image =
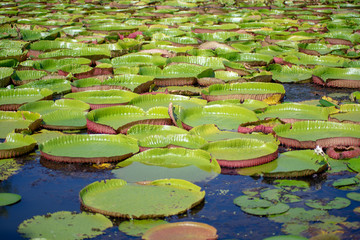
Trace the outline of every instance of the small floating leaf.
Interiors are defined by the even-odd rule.
[[[337,197],[332,200],[328,199],[329,198],[324,199],[314,200],[307,200],[305,203],[307,206],[318,209],[328,209],[326,210],[333,209],[340,209],[345,208],[351,204],[351,203],[348,199],[340,197]]]
[[[5,206],[9,205],[14,204],[21,200],[21,196],[17,194],[11,193],[0,193],[0,208],[1,206]]]

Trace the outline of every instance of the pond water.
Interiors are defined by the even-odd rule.
[[[9,239],[14,240],[23,239],[17,232],[18,225],[23,221],[37,215],[42,215],[58,211],[71,211],[80,212],[79,191],[87,185],[95,181],[112,178],[113,176],[110,170],[101,170],[88,166],[53,164],[40,159],[39,150],[25,157],[17,158],[18,163],[24,164],[18,172],[5,181],[0,182],[0,192],[10,192],[20,194],[22,198],[21,202],[10,206],[0,207],[0,227],[1,239]],[[188,221],[196,221],[209,224],[218,229],[219,239],[248,239],[255,240],[281,234],[282,223],[271,221],[266,217],[260,217],[247,214],[232,202],[235,198],[243,194],[244,190],[256,188],[275,188],[272,179],[257,178],[246,176],[226,174],[221,174],[210,181],[196,183],[206,191],[205,202],[184,214],[166,218],[169,222]],[[346,197],[347,191],[334,188],[331,183],[336,179],[352,177],[357,174],[346,171],[338,173],[326,173],[302,179],[311,185],[307,190],[294,192],[304,200],[325,198]],[[351,90],[324,88],[310,84],[301,84],[295,85],[285,84],[286,92],[285,101],[299,101],[311,99],[318,99],[323,95],[332,95],[336,93],[344,93],[348,96]],[[355,208],[360,206],[360,202],[352,201],[350,206],[339,210],[329,210],[330,215],[346,217],[347,222],[360,221],[360,215],[353,212]],[[141,239],[138,237],[131,237],[119,231],[117,226],[123,219],[113,219],[115,224],[102,235],[94,239]],[[360,231],[342,227],[338,232],[343,232],[342,239],[354,240],[360,238]],[[302,201],[295,203],[290,203],[290,207],[299,207],[309,209]],[[328,227],[328,232],[333,232],[334,228]],[[314,233],[309,232],[309,237]]]

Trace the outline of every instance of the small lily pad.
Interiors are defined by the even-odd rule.
[[[349,160],[348,163],[348,167],[352,170],[356,172],[360,172],[360,158],[353,158]]]
[[[234,199],[234,204],[235,204],[241,207],[241,210],[249,214],[262,216],[278,214],[283,213],[289,210],[290,207],[286,204],[282,203],[277,203],[275,204],[267,200],[256,197],[246,196],[248,195],[243,195]]]
[[[35,238],[56,239],[62,240],[65,239],[78,239],[91,238],[103,234],[103,231],[108,228],[113,226],[112,222],[107,218],[101,214],[79,213],[79,214],[66,211],[62,211],[34,217],[24,221],[18,226],[18,232],[23,235],[23,237],[35,239]]]
[[[340,209],[348,207],[351,203],[348,199],[340,197],[337,197],[332,200],[331,200],[328,198],[316,200],[310,200],[310,199],[305,202],[306,205],[313,208],[320,209],[330,210],[331,209]]]
[[[351,192],[346,195],[347,197],[348,198],[355,201],[360,201],[360,193],[356,192]]]
[[[262,198],[272,202],[276,202],[289,203],[302,201],[302,199],[298,196],[291,194],[290,194],[286,191],[279,189],[272,189],[265,191],[260,194]]]
[[[11,193],[0,193],[0,207],[3,206],[11,205],[16,203],[20,201],[21,200],[21,196],[17,194]]]

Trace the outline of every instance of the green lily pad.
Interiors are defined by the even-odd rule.
[[[13,81],[15,85],[22,85],[26,83],[34,81],[42,78],[48,74],[44,71],[30,70],[23,70],[21,71],[15,71],[13,75],[12,76]]]
[[[38,132],[35,132],[37,133],[31,135],[36,141],[38,145],[43,143],[51,139],[56,138],[63,135],[64,133],[57,131],[52,131],[44,129],[43,129]]]
[[[114,105],[127,104],[129,101],[138,96],[138,94],[123,90],[117,89],[113,89],[109,90],[105,90],[91,91],[80,92],[70,93],[65,95],[64,98],[68,98],[73,99],[80,100],[87,103],[92,105],[94,108],[97,104],[99,106],[103,105],[106,106],[107,104],[112,105]]]
[[[5,111],[0,111],[0,138],[5,138],[8,134],[9,133],[13,131],[19,132],[23,130],[28,130],[32,131],[40,127],[41,121],[41,115],[37,113],[33,113],[26,111],[9,112]]]
[[[216,105],[209,105],[202,107],[197,107],[185,109],[181,109],[180,114],[180,120],[189,127],[184,127],[187,129],[205,124],[215,124],[218,128],[222,129],[231,130],[236,130],[241,123],[253,122],[258,120],[255,113],[252,111],[240,106],[226,105],[222,105],[218,104]]]
[[[250,82],[244,83],[220,84],[215,84],[210,86],[207,91],[202,91],[202,97],[208,101],[212,101],[228,99],[236,99],[243,100],[250,99],[261,100],[267,102],[267,98],[271,100],[276,99],[275,103],[280,101],[283,97],[285,93],[284,87],[280,84],[272,83]]]
[[[150,109],[146,112],[142,109],[135,106],[128,105],[126,106],[120,106],[110,107],[98,109],[92,111],[87,114],[88,123],[87,126],[90,131],[96,132],[100,132],[111,133],[113,134],[117,132],[126,133],[129,128],[134,125],[144,123],[149,124],[166,125],[170,125],[171,121],[168,113],[168,109],[164,107],[154,107]]]
[[[309,188],[310,186],[310,184],[308,182],[300,180],[275,180],[274,183],[275,183],[277,187],[285,188]]]
[[[113,179],[105,181],[95,182],[87,186],[80,191],[80,201],[85,208],[108,215],[112,216],[137,219],[169,216],[179,214],[188,210],[203,201],[205,194],[198,186],[184,180],[176,179],[162,179],[149,182],[143,182],[140,184],[129,184],[125,181],[120,179]]]
[[[17,173],[17,172],[21,167],[22,165],[18,163],[13,159],[1,159],[0,162],[0,181],[4,181],[8,179],[11,176]]]
[[[310,210],[306,210],[302,208],[295,207],[290,209],[284,214],[279,215],[277,216],[273,216],[269,217],[269,220],[280,223],[292,223],[297,224],[306,223],[310,221],[320,221],[329,217],[328,211],[316,209]]]
[[[66,99],[60,99],[55,101],[47,100],[40,101],[28,103],[23,105],[19,108],[19,110],[24,111],[28,111],[38,113],[44,115],[45,115],[52,112],[63,109],[68,110],[77,110],[80,112],[84,112],[89,110],[90,106],[82,101],[78,100]]]
[[[19,88],[40,88],[38,89],[45,88],[49,89],[52,91],[56,94],[59,94],[71,92],[71,86],[70,81],[64,79],[60,79],[54,78],[56,79],[47,79],[39,80],[27,83],[23,85],[16,87]]]
[[[155,55],[141,54],[127,54],[127,55],[116,57],[111,60],[111,64],[116,68],[116,67],[125,66],[141,66],[148,65],[161,66],[165,65],[166,61],[166,59],[160,56]]]
[[[119,225],[119,229],[120,231],[125,233],[128,235],[138,237],[142,236],[146,231],[156,226],[169,223],[167,221],[163,220],[149,219],[145,219],[147,220],[134,220],[121,222]]]
[[[186,134],[189,132],[185,130],[174,126],[164,125],[160,125],[142,124],[138,124],[133,126],[127,131],[127,135],[136,138],[140,140],[150,135],[157,135],[166,136],[170,134]]]
[[[360,180],[358,178],[354,177],[350,178],[339,179],[335,181],[334,181],[332,185],[337,188],[349,187],[350,186],[358,185],[360,184]]]
[[[165,136],[163,135],[151,135],[146,137],[139,140],[139,146],[146,149],[149,148],[157,148],[155,147],[161,148],[182,147],[190,149],[196,149],[200,148],[205,144],[208,142],[203,138],[199,136],[186,134],[170,134]]]
[[[119,161],[131,156],[139,150],[136,140],[123,135],[63,135],[40,144],[39,147],[42,156],[49,160],[63,162],[77,162],[81,163],[88,162],[106,162]]]
[[[22,105],[29,102],[33,102],[45,99],[51,98],[53,93],[51,90],[44,88],[46,89],[41,89],[31,88],[27,89],[23,88],[25,89],[0,89],[0,105],[2,110],[7,110],[12,111],[16,110]]]
[[[301,121],[290,124],[279,125],[273,128],[281,143],[288,146],[302,148],[314,148],[318,145],[324,147],[336,146],[339,143],[335,140],[345,139],[349,139],[347,145],[356,145],[359,138],[360,128],[359,124],[342,123],[319,121]]]
[[[273,80],[283,83],[288,83],[301,82],[310,81],[312,76],[312,71],[306,68],[303,68],[295,65],[295,66],[290,67],[286,65],[281,65],[275,64],[270,66],[268,70],[270,70],[273,74]]]
[[[286,191],[279,189],[272,189],[268,190],[261,192],[260,196],[265,199],[269,201],[274,202],[290,203],[299,202],[303,200],[298,196],[291,194],[290,194]]]
[[[247,213],[252,215],[265,216],[278,214],[283,213],[289,210],[290,208],[287,204],[281,203],[277,203],[275,204],[269,201],[262,199],[254,197],[250,197],[246,195],[234,199],[234,204],[235,204],[241,207],[241,210]]]
[[[207,101],[201,99],[186,97],[186,96],[167,94],[163,94],[159,93],[159,94],[152,95],[152,94],[141,95],[137,97],[132,99],[129,103],[129,105],[133,105],[139,107],[140,107],[146,111],[150,109],[151,107],[155,106],[159,106],[168,107],[169,103],[171,102],[176,105],[178,105],[182,107],[187,108],[202,106],[206,105]]]
[[[0,158],[10,158],[19,156],[27,153],[31,151],[35,148],[36,144],[36,141],[30,136],[20,134],[16,133],[9,133],[6,138],[5,142],[0,144]]]
[[[0,67],[0,87],[3,88],[1,87],[6,87],[10,82],[10,78],[14,71],[14,69],[9,67]]]
[[[3,206],[11,205],[16,203],[20,201],[21,200],[21,196],[17,194],[11,193],[0,193],[0,207]]]
[[[226,167],[246,167],[258,165],[266,163],[272,161],[278,157],[278,145],[273,142],[266,142],[256,139],[232,139],[228,140],[223,140],[219,141],[211,142],[203,146],[202,149],[207,151],[215,157],[218,161],[221,166]]]
[[[348,198],[355,201],[360,201],[360,193],[356,192],[349,192],[351,193],[347,193],[346,197],[347,195],[347,199]]]
[[[339,113],[335,113],[330,115],[330,120],[334,121],[343,122],[357,123],[360,122],[360,105],[358,104],[346,104],[340,106],[340,111]]]
[[[329,198],[324,199],[314,200],[309,200],[305,201],[305,204],[310,207],[318,209],[324,209],[328,210],[333,209],[340,209],[348,207],[351,203],[348,199],[340,197],[337,197],[332,200],[328,199]]]
[[[348,163],[348,167],[352,170],[356,172],[360,172],[360,158],[353,158],[349,160]]]
[[[104,233],[104,230],[113,226],[112,222],[107,218],[101,214],[79,213],[75,213],[64,211],[63,211],[50,214],[35,216],[22,222],[18,227],[18,232],[27,238],[31,238],[64,239],[80,239],[96,237]]]

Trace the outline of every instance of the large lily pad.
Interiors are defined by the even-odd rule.
[[[27,83],[16,88],[45,88],[49,89],[55,93],[53,94],[59,94],[71,92],[71,86],[70,81],[63,79],[53,78],[55,79],[47,79],[39,80]]]
[[[292,103],[282,103],[284,104],[273,105],[266,108],[264,112],[257,115],[261,119],[278,118],[285,122],[292,122],[300,120],[321,120],[325,121],[328,120],[329,114],[336,111],[334,107],[332,108],[326,108],[308,105],[304,104]]]
[[[85,208],[95,212],[100,212],[106,215],[120,217],[136,219],[160,217],[175,215],[186,211],[203,201],[205,194],[198,186],[184,180],[176,179],[162,179],[149,182],[144,182],[136,184],[129,184],[125,181],[120,179],[113,179],[105,181],[95,182],[87,186],[80,191],[80,201]]]
[[[183,126],[188,129],[205,124],[215,124],[219,129],[233,130],[237,129],[240,124],[248,122],[253,122],[259,120],[254,112],[250,110],[240,106],[228,105],[223,105],[217,104],[215,105],[209,105],[202,107],[197,107],[185,109],[181,109],[179,117],[182,122]]]
[[[39,148],[43,157],[49,160],[60,162],[72,162],[83,163],[90,162],[94,163],[119,161],[129,157],[138,152],[139,149],[136,140],[123,135],[65,135],[50,140],[40,144]]]
[[[40,127],[42,119],[41,120],[41,115],[37,113],[32,113],[27,111],[9,112],[4,111],[0,111],[0,138],[4,138],[8,135],[7,134],[13,131],[19,132],[23,130],[28,130],[33,131]]]
[[[110,107],[99,109],[94,110],[88,113],[87,118],[87,126],[89,130],[93,132],[114,134],[117,133],[126,133],[129,128],[134,125],[144,123],[148,124],[165,125],[171,125],[171,121],[166,107],[154,107],[150,109],[146,112],[142,109],[138,107],[129,105],[127,106],[120,106]]]
[[[209,155],[210,154],[202,150],[195,150],[175,148],[173,149],[152,149],[138,154],[124,161],[117,164],[117,167],[122,167],[112,171],[116,176],[130,182],[154,180],[160,178],[178,178],[193,182],[197,182],[214,179],[220,172],[220,167],[217,161]]]
[[[205,144],[208,142],[203,138],[199,136],[186,134],[170,134],[166,136],[162,135],[151,135],[143,138],[139,140],[139,145],[142,151],[151,148],[165,148],[182,147],[190,149],[196,149],[200,148]]]
[[[140,140],[150,135],[157,135],[166,136],[170,134],[186,134],[189,132],[185,130],[174,126],[165,125],[161,125],[141,124],[137,124],[128,129],[127,134],[129,136],[136,138]]]
[[[10,76],[13,74],[14,70],[13,68],[7,67],[0,67],[0,87],[6,87],[10,82]]]
[[[340,111],[339,113],[335,113],[330,115],[330,120],[333,121],[348,123],[359,123],[360,121],[360,105],[358,104],[346,104],[340,106]]]
[[[266,142],[256,139],[229,139],[231,140],[226,140],[211,142],[203,146],[202,148],[212,154],[218,161],[221,166],[226,167],[248,167],[263,164],[272,161],[278,157],[278,145],[273,142]]]
[[[284,87],[280,84],[272,83],[250,82],[244,83],[220,84],[214,84],[209,87],[208,91],[202,91],[202,97],[208,101],[212,101],[228,99],[240,99],[238,100],[252,99],[266,101],[271,99],[276,98],[275,102],[279,102],[283,97],[285,95],[285,91]]]
[[[68,98],[73,99],[80,100],[89,104],[90,104],[91,108],[94,109],[111,106],[119,105],[123,105],[127,104],[130,100],[138,96],[139,95],[128,91],[117,89],[113,89],[111,90],[106,90],[90,91],[71,93],[65,95],[64,98]]]
[[[335,68],[327,67],[329,68],[324,67],[316,71],[314,71],[313,82],[318,84],[333,87],[357,88],[359,88],[360,84],[360,69],[358,68]]]
[[[283,83],[292,83],[297,82],[295,83],[302,82],[308,82],[311,80],[312,76],[312,71],[306,68],[303,68],[298,66],[294,66],[290,67],[286,65],[280,65],[274,64],[269,67],[269,70],[273,73],[272,77],[275,81]]]
[[[291,124],[290,123],[274,127],[274,130],[279,139],[281,143],[287,146],[301,148],[310,148],[314,149],[318,145],[322,147],[328,147],[340,145],[351,146],[360,146],[360,127],[358,124],[342,123],[331,122],[317,121],[302,121],[300,122],[295,122]]]
[[[133,105],[139,107],[140,107],[146,111],[150,109],[151,107],[155,106],[159,106],[168,107],[169,103],[171,102],[182,107],[187,108],[202,106],[206,105],[207,102],[205,100],[178,95],[167,94],[163,94],[159,93],[160,94],[151,95],[153,94],[148,94],[142,95],[132,99],[129,103],[129,105]]]
[[[18,232],[25,237],[33,239],[34,238],[61,239],[81,239],[95,237],[102,234],[104,230],[113,226],[112,222],[107,218],[100,214],[78,213],[74,213],[66,211],[63,211],[39,216],[35,216],[22,222],[18,227]]]
[[[36,141],[30,136],[25,136],[21,134],[15,133],[10,133],[6,138],[5,142],[0,144],[0,158],[11,158],[19,156],[27,153],[31,151],[35,148],[36,144]]]
[[[1,110],[12,111],[16,110],[22,105],[29,102],[33,102],[46,99],[51,99],[52,97],[53,92],[52,91],[48,89],[25,88],[23,89],[0,89],[0,108]]]

